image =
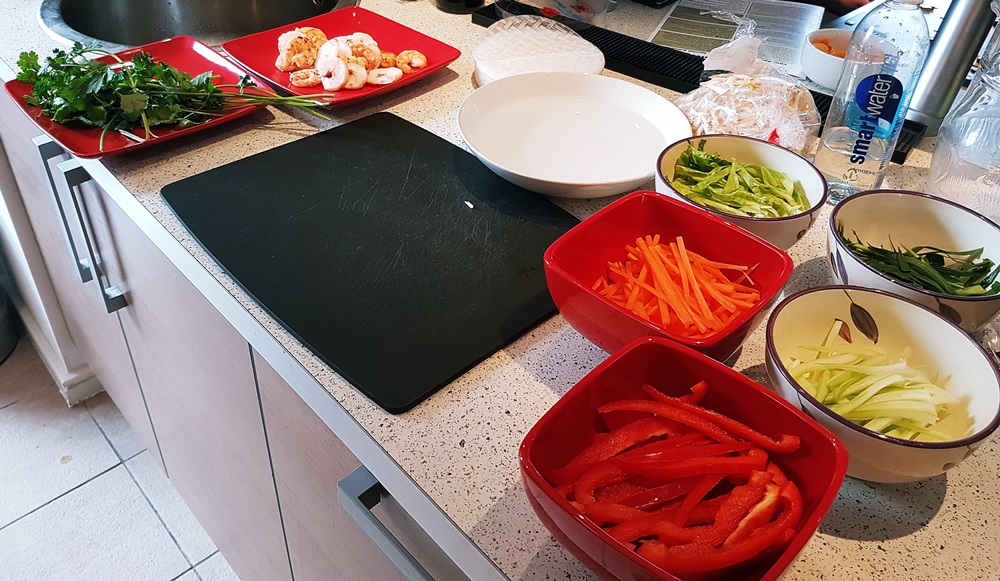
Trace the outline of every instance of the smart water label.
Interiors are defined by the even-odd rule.
[[[903,87],[900,80],[889,74],[880,73],[863,78],[857,86],[855,93],[855,104],[862,110],[861,121],[875,127],[874,136],[880,138],[888,138],[892,133],[894,122],[902,101],[903,93]]]

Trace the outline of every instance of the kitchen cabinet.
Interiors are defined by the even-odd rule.
[[[133,367],[128,346],[124,338],[118,316],[108,313],[96,287],[95,272],[106,265],[94,265],[84,256],[83,233],[68,191],[60,183],[57,164],[68,158],[57,145],[39,132],[5,92],[0,95],[0,124],[3,128],[3,144],[40,253],[72,342],[145,445],[152,450],[156,450],[156,440],[147,411],[144,397]]]
[[[165,468],[173,484],[242,580],[290,581],[291,574],[248,344],[108,195],[89,179],[77,188],[82,214],[107,275],[105,296],[122,295],[115,307],[148,403],[150,419],[155,427]]]
[[[283,517],[292,567],[296,581],[332,579],[376,579],[390,581],[403,578],[399,570],[358,526],[337,502],[337,484],[359,466],[360,462],[266,361],[255,352],[254,362],[278,495]]]

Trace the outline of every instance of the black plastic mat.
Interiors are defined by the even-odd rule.
[[[246,158],[164,187],[161,194],[183,223],[225,270],[291,333],[374,402],[393,413],[404,412],[555,312],[544,278],[542,254],[549,244],[579,221],[544,197],[513,185],[492,173],[475,157],[448,142],[389,113],[379,113]]]

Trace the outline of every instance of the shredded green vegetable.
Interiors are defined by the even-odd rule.
[[[786,174],[757,164],[741,163],[736,160],[727,160],[704,151],[706,140],[700,140],[696,148],[691,141],[676,162],[671,186],[693,202],[723,212],[740,216],[769,218],[790,216],[801,213],[808,209],[809,205],[801,185],[793,182]]]
[[[788,367],[793,379],[817,400],[839,415],[875,432],[903,439],[950,440],[955,436],[934,430],[937,424],[954,411],[953,406],[960,405],[961,401],[939,384],[940,379],[910,365],[908,350],[891,354],[873,345],[861,345],[842,341],[841,326],[847,324],[838,319],[822,345],[802,347],[817,353],[816,358],[811,360],[793,360]]]
[[[974,296],[993,295],[1000,292],[1000,284],[997,280],[1000,269],[992,260],[982,257],[984,248],[961,251],[945,250],[929,246],[915,246],[911,248],[890,243],[889,249],[863,242],[855,232],[853,242],[844,233],[844,224],[840,220],[837,225],[838,234],[850,251],[868,265],[900,281],[922,289],[955,296]]]

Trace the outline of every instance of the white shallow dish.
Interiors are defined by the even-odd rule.
[[[458,111],[458,123],[461,134],[475,155],[495,173],[515,184],[538,193],[567,198],[594,198],[623,193],[642,186],[652,178],[657,156],[668,144],[692,135],[690,124],[679,109],[663,97],[629,82],[597,75],[563,72],[524,74],[501,79],[479,88],[465,99]]]

